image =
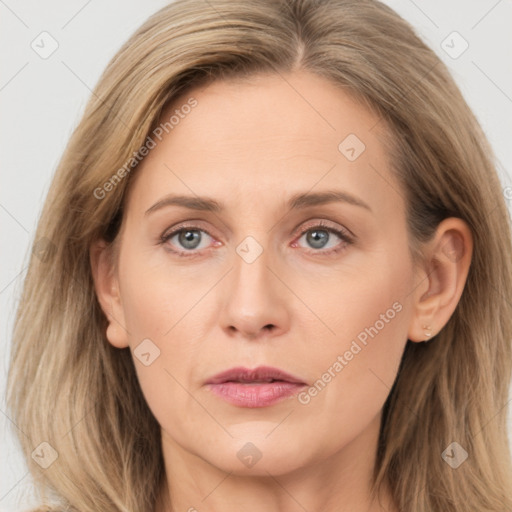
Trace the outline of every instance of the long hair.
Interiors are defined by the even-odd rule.
[[[129,349],[114,349],[105,337],[107,321],[96,298],[89,257],[90,245],[99,238],[115,242],[127,189],[137,170],[139,153],[167,105],[195,86],[210,81],[262,73],[280,74],[305,69],[338,85],[377,114],[378,125],[390,133],[389,155],[405,196],[411,248],[417,250],[430,238],[441,220],[452,215],[467,221],[474,238],[473,258],[461,300],[447,324],[430,344],[407,343],[394,385],[384,407],[374,475],[374,489],[388,481],[399,510],[421,512],[512,511],[512,471],[506,424],[512,361],[512,251],[509,218],[491,150],[482,131],[443,63],[393,10],[375,0],[178,0],[151,16],[117,53],[103,73],[59,164],[42,211],[14,327],[8,383],[8,411],[41,498],[61,509],[85,512],[152,511],[164,476],[159,427],[142,395]],[[469,458],[457,468],[446,462],[445,451],[453,455],[454,442],[467,452]],[[52,464],[43,469],[32,452],[39,455]]]

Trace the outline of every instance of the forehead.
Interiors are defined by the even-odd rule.
[[[388,158],[383,142],[385,125],[378,117],[338,86],[319,76],[303,72],[284,75],[257,75],[249,79],[217,81],[188,91],[174,100],[160,118],[160,139],[153,137],[156,143],[139,167],[132,187],[140,200],[145,203],[166,191],[215,196],[227,201],[234,198],[254,199],[264,197],[267,205],[273,192],[279,200],[285,191],[341,186],[360,196],[375,201],[380,194],[381,203],[386,203],[385,194],[390,195],[389,200],[396,202],[398,186],[390,172]]]

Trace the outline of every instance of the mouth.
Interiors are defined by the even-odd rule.
[[[242,367],[236,367],[220,373],[209,379],[205,384],[220,384],[228,382],[251,383],[270,383],[278,381],[304,385],[307,384],[300,379],[280,369],[266,366],[261,366],[253,369],[249,369]]]
[[[304,381],[280,369],[262,366],[254,369],[249,369],[241,367],[233,368],[218,374],[208,380],[205,384],[210,391],[223,400],[235,406],[252,408],[269,406],[281,401],[295,394],[302,388],[307,385]]]

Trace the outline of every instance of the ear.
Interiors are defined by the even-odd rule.
[[[414,310],[409,328],[408,339],[414,342],[427,341],[436,335],[445,325],[455,310],[463,291],[469,270],[473,248],[473,238],[469,226],[460,218],[447,218],[440,223],[432,240],[427,243],[423,251],[425,257],[417,273],[417,283],[414,293]]]
[[[113,247],[103,240],[98,240],[91,245],[90,250],[90,261],[96,294],[101,307],[109,322],[106,333],[107,340],[115,347],[120,348],[125,348],[129,346],[128,339],[128,334],[125,328],[125,319],[119,289],[119,284],[113,256]]]

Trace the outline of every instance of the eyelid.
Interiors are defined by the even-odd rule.
[[[336,224],[329,220],[321,218],[318,218],[302,224],[293,232],[302,235],[307,231],[313,228],[317,227],[321,227],[327,230],[337,231],[347,238],[354,242],[357,237],[349,229],[343,226]]]
[[[176,225],[171,227],[164,231],[160,238],[162,239],[174,235],[178,232],[182,230],[189,229],[194,230],[203,231],[209,235],[210,237],[214,238],[214,237],[209,230],[205,228],[200,225],[201,220],[193,220],[189,221],[186,221],[179,223]]]

